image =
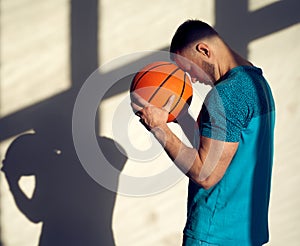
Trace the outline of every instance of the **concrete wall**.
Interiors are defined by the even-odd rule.
[[[20,184],[25,193],[31,196],[34,188],[39,188],[33,196],[47,197],[40,206],[27,208],[16,204],[2,172],[0,178],[1,229],[0,245],[11,246],[26,246],[37,245],[41,235],[49,235],[53,223],[64,222],[70,233],[81,233],[83,238],[91,237],[89,229],[81,225],[91,225],[99,230],[99,245],[110,245],[113,231],[115,245],[180,245],[186,212],[187,178],[183,178],[169,188],[151,195],[137,197],[115,194],[96,184],[86,173],[76,158],[71,137],[71,119],[75,98],[81,86],[91,73],[101,66],[102,79],[113,73],[120,73],[143,62],[144,51],[164,50],[168,47],[171,38],[178,25],[188,18],[199,18],[213,25],[235,49],[248,58],[257,66],[261,66],[273,90],[277,111],[275,154],[270,210],[270,245],[298,245],[300,224],[299,197],[297,190],[300,180],[297,155],[300,137],[297,128],[300,121],[298,93],[299,89],[300,75],[298,58],[300,54],[299,2],[295,0],[274,1],[270,0],[228,1],[214,0],[142,1],[100,0],[83,1],[51,0],[1,0],[0,5],[1,44],[0,62],[0,135],[1,159],[3,159],[8,148],[16,137],[27,132],[38,132],[43,140],[31,146],[24,146],[25,151],[33,151],[47,170],[37,171],[32,175],[22,177]],[[128,80],[107,94],[99,107],[97,126],[105,146],[114,146],[112,141],[120,142],[126,153],[129,149],[113,131],[114,113],[128,96]],[[130,176],[143,177],[159,173],[172,165],[165,154],[161,152],[153,159],[141,163],[128,155],[126,163],[116,150],[109,149],[109,155],[119,161],[122,173]],[[128,124],[130,143],[143,150],[153,147],[152,140],[133,117]],[[36,211],[47,215],[49,204],[55,204],[57,209],[51,218],[42,216],[42,222],[34,223],[30,219]],[[197,115],[202,97],[198,95],[192,103],[192,112]],[[55,153],[42,155],[43,147],[46,142]],[[114,180],[121,189],[125,182],[121,176]],[[172,124],[172,129],[182,136],[180,129]],[[139,52],[138,58],[129,54]],[[122,115],[117,118],[122,121]]]

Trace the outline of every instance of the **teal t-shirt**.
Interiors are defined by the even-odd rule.
[[[260,68],[249,66],[239,66],[229,71],[222,79],[208,94],[204,102],[198,121],[201,135],[210,138],[227,142],[240,142],[235,155],[222,179],[214,186],[207,190],[190,181],[189,185],[187,222],[184,231],[185,235],[215,245],[230,246],[239,245],[243,246],[252,245],[261,245],[267,242],[269,237],[268,228],[268,214],[273,156],[273,142],[275,115],[275,106],[270,88],[263,76]]]

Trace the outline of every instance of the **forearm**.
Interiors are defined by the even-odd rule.
[[[196,181],[198,180],[200,171],[201,171],[202,163],[198,152],[195,148],[191,148],[185,145],[170,129],[167,124],[165,124],[158,127],[152,129],[152,131],[157,140],[161,143],[165,150],[168,155],[180,170],[192,179]]]
[[[193,148],[190,148],[183,143],[169,128],[167,124],[168,113],[174,100],[174,97],[169,99],[166,105],[162,108],[158,108],[150,104],[138,95],[134,95],[136,102],[131,103],[132,107],[136,113],[141,118],[141,122],[145,125],[148,130],[150,129],[153,134],[162,145],[169,156],[181,171],[183,172],[194,181],[205,188],[208,188],[215,184],[219,179],[211,178],[211,175],[218,162],[212,163],[216,158],[207,158],[207,152],[211,153],[211,157],[216,155],[210,151],[209,151],[211,140],[207,138],[204,145],[200,144],[199,151]],[[207,162],[207,159],[212,160]]]
[[[40,221],[40,216],[38,216],[38,209],[39,208],[35,207],[35,202],[34,193],[33,196],[30,200],[25,194],[20,187],[17,181],[9,182],[11,181],[7,182],[9,183],[10,190],[12,194],[14,199],[17,206],[24,215],[33,222],[36,223]]]

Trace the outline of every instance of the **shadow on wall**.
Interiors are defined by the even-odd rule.
[[[250,42],[257,39],[284,29],[300,22],[300,17],[299,13],[300,3],[298,0],[291,0],[277,1],[259,9],[250,12],[248,9],[249,2],[250,0],[237,1],[233,0],[224,1],[220,0],[215,0],[215,12],[216,22],[215,27],[228,44],[232,47],[244,57],[248,57],[248,46]]]
[[[43,221],[43,227],[40,239],[40,245],[114,245],[112,230],[112,216],[115,200],[115,194],[101,187],[89,177],[77,159],[72,139],[72,112],[76,96],[82,84],[92,72],[98,68],[98,0],[87,1],[71,0],[71,68],[72,88],[68,91],[8,116],[0,120],[0,127],[3,131],[0,137],[0,142],[30,129],[35,129],[35,134],[22,135],[13,142],[7,153],[4,167],[14,198],[19,209],[33,222]],[[247,48],[250,41],[272,33],[297,23],[300,21],[300,16],[296,12],[299,8],[299,0],[288,0],[276,2],[253,12],[247,12],[247,1],[228,1],[216,0],[216,28],[229,44],[244,56],[248,55]],[[118,145],[111,139],[99,136],[99,140],[103,153],[114,158],[109,161],[121,171],[127,159],[116,147]],[[34,175],[36,180],[35,190],[32,198],[26,198],[16,181],[23,175]],[[109,97],[128,90],[129,86],[129,80],[112,89],[105,97]],[[113,72],[118,72],[133,64],[131,63]],[[119,180],[114,180],[116,185]],[[139,66],[139,60],[135,65]]]
[[[86,2],[78,0],[71,0],[71,65],[72,89],[2,119],[0,122],[2,131],[1,140],[17,135],[30,129],[34,129],[35,134],[23,134],[13,141],[6,154],[3,167],[12,195],[19,210],[33,223],[43,222],[39,245],[55,245],[59,246],[72,245],[106,245],[111,246],[115,245],[112,229],[112,216],[115,202],[116,194],[102,187],[91,178],[82,167],[76,155],[72,137],[72,113],[76,96],[81,85],[92,72],[98,68],[98,1],[94,0]],[[111,139],[99,136],[98,141],[103,153],[116,168],[122,170],[128,158],[120,152],[121,146]],[[34,175],[35,181],[35,188],[31,198],[27,197],[22,190],[18,181],[22,176]],[[118,176],[112,181],[117,188],[118,182]]]
[[[35,134],[26,134],[19,137],[12,143],[6,155],[4,162],[4,169],[9,186],[17,206],[22,213],[31,221],[35,223],[39,222],[43,222],[39,245],[115,245],[112,230],[112,217],[115,200],[115,193],[102,187],[88,176],[78,160],[72,142],[72,136],[68,134],[68,130],[54,124],[53,132],[45,131],[39,128]],[[117,148],[114,141],[100,136],[99,143],[105,155],[108,156],[117,169],[122,170],[127,159]],[[32,197],[28,198],[23,192],[18,183],[19,177],[29,175],[34,175],[35,179],[35,188]],[[118,179],[112,180],[117,190]],[[54,135],[49,137],[50,132]]]

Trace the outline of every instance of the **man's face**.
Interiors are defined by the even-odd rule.
[[[178,52],[175,58],[175,61],[178,66],[183,70],[189,74],[193,83],[195,83],[198,81],[201,83],[212,85],[214,80],[213,81],[214,75],[214,68],[213,64],[211,64],[203,60],[200,55],[194,54],[192,53],[187,50],[182,52]]]

